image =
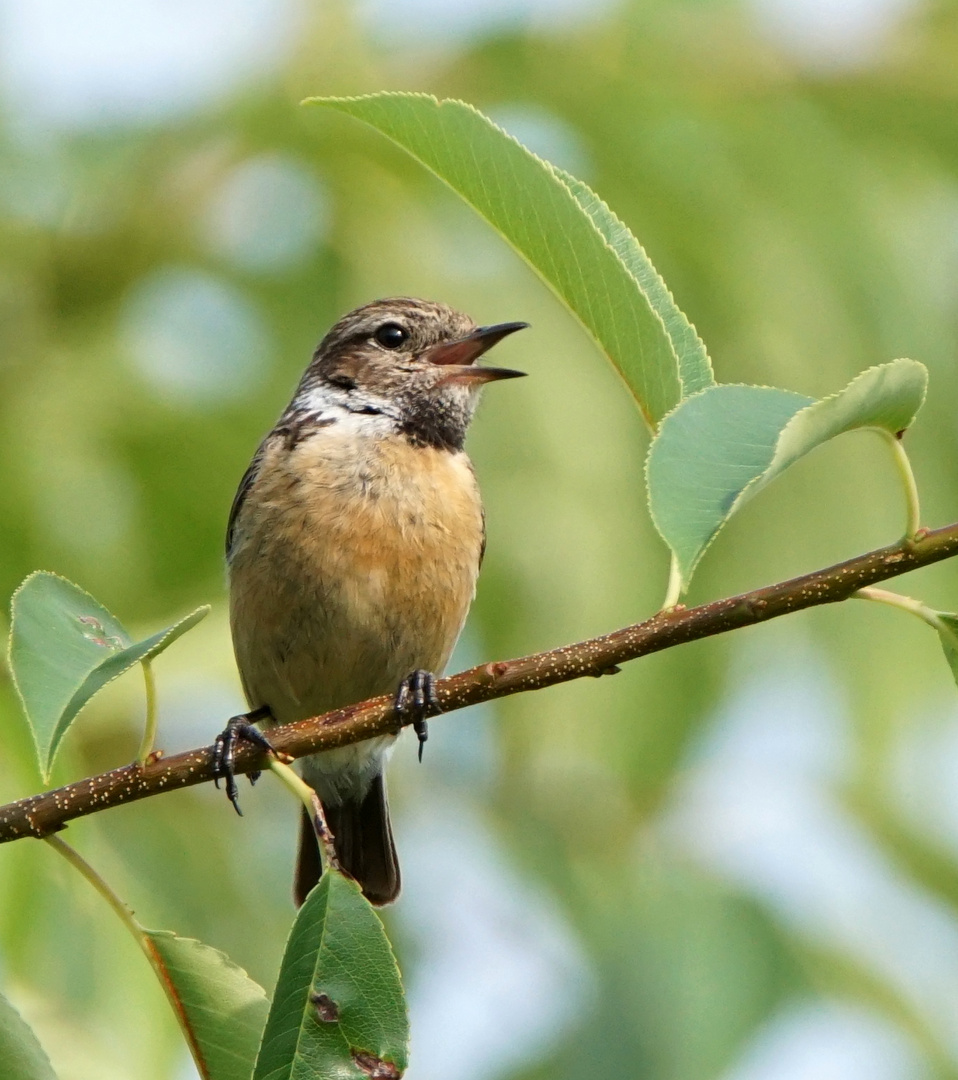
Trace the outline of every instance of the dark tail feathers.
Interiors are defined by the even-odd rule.
[[[391,830],[383,776],[378,775],[361,802],[347,802],[337,806],[324,806],[328,825],[334,837],[334,845],[342,869],[359,883],[365,896],[372,904],[382,905],[397,899],[401,888],[400,872]],[[319,880],[322,870],[319,846],[311,823],[304,809],[302,817],[299,853],[294,890],[295,903],[299,906]]]

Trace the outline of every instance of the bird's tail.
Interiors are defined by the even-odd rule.
[[[334,837],[334,846],[342,869],[359,883],[365,896],[373,904],[381,906],[398,898],[401,885],[400,872],[391,829],[383,775],[376,776],[362,800],[324,806],[328,826]],[[322,867],[318,842],[310,820],[304,809],[302,818],[299,853],[293,897],[298,907],[321,877]]]

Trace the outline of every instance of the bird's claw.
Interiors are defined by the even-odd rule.
[[[216,738],[211,763],[216,788],[219,789],[221,779],[225,780],[225,791],[237,814],[243,816],[238,801],[238,790],[234,771],[236,746],[239,741],[246,741],[258,747],[268,754],[275,754],[273,747],[265,735],[254,725],[253,721],[264,719],[270,715],[268,708],[261,708],[248,713],[235,716],[230,719],[226,727]],[[261,774],[259,770],[248,773],[250,784],[254,784]]]
[[[418,759],[422,761],[424,745],[428,738],[427,716],[436,714],[442,711],[435,689],[435,676],[427,670],[417,669],[402,680],[396,693],[394,704],[397,715],[402,719],[410,718],[415,732],[419,740]]]

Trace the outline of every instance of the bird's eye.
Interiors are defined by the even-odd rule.
[[[377,343],[387,349],[396,349],[406,342],[409,336],[407,331],[399,324],[393,322],[389,322],[380,326],[376,331],[374,336]]]

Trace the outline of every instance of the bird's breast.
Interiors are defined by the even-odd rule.
[[[320,430],[289,449],[282,439],[267,441],[260,466],[237,515],[230,569],[231,621],[238,664],[251,705],[268,704],[279,721],[287,722],[395,689],[400,679],[418,667],[439,671],[448,660],[474,593],[483,535],[481,502],[471,465],[463,453],[412,445],[400,436],[358,436],[332,428]]]

